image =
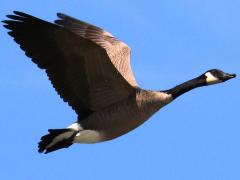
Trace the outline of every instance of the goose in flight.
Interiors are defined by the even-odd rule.
[[[114,37],[113,35],[103,29],[60,13],[57,14],[59,19],[52,23],[45,21],[22,12],[14,11],[13,15],[6,15],[10,19],[2,21],[5,28],[11,30],[7,33],[13,37],[16,42],[25,53],[37,66],[45,71],[54,88],[63,100],[69,104],[78,115],[77,121],[66,128],[60,129],[49,129],[48,134],[42,137],[39,143],[39,152],[48,153],[62,148],[66,148],[70,146],[74,143],[98,143],[116,138],[138,127],[157,111],[181,95],[195,88],[224,82],[237,76],[234,74],[229,74],[217,69],[212,69],[193,79],[183,83],[171,89],[163,91],[153,91],[141,89],[138,85],[134,77],[130,64],[130,48],[123,42]]]

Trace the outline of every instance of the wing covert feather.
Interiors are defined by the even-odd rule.
[[[80,117],[85,117],[91,113],[114,103],[128,97],[135,89],[124,79],[111,62],[106,52],[103,48],[89,40],[75,34],[65,28],[42,20],[24,13],[15,11],[15,15],[6,16],[12,20],[4,20],[5,27],[11,31],[9,33],[25,52],[28,57],[32,58],[32,61],[38,65],[38,67],[45,70],[53,86],[61,97],[75,110]]]
[[[55,23],[86,39],[87,39],[97,44],[106,50],[109,57],[109,59],[125,79],[133,86],[137,87],[138,85],[136,81],[133,73],[131,67],[130,61],[130,57],[131,51],[128,45],[114,37],[112,34],[98,27],[77,19],[61,13],[57,14],[60,19],[56,20]]]

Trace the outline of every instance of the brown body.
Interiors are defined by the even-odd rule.
[[[148,91],[139,89],[135,89],[137,90],[128,98],[116,103],[111,106],[107,107],[102,110],[92,114],[85,119],[80,123],[83,129],[93,130],[99,132],[100,137],[95,141],[103,141],[112,139],[120,136],[127,133],[132,130],[136,128],[146,121],[152,115],[172,100],[171,96],[164,93],[152,91]],[[78,141],[81,142],[80,136]]]

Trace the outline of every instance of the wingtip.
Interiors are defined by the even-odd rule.
[[[59,12],[57,13],[57,17],[61,18],[65,16],[63,13]]]
[[[57,20],[55,20],[54,23],[58,25],[63,25],[64,23],[64,21],[59,19]]]
[[[13,11],[13,13],[17,15],[21,15],[23,13],[19,11],[14,10],[16,11]]]
[[[67,18],[71,17],[63,13],[59,12],[57,13],[57,17],[64,20],[65,19],[69,19]]]
[[[7,29],[11,30],[11,28],[9,24],[10,24],[9,20],[4,20],[0,22],[4,23],[3,24],[3,28],[4,27]],[[10,35],[11,37],[11,31],[7,33]]]
[[[26,13],[19,11],[13,11],[14,15],[21,16],[19,17],[26,18],[32,18],[34,17]]]
[[[20,11],[14,10],[13,13],[17,15],[21,15],[26,14]]]
[[[10,20],[8,20],[13,18],[11,17],[15,15],[6,15],[7,19],[8,18],[10,19],[0,21],[5,24],[8,24]]]
[[[14,15],[9,15],[11,14],[5,16],[8,18],[10,18]]]
[[[11,14],[6,15],[7,18],[14,19],[17,17],[22,16],[20,17],[24,17],[31,16],[27,14],[20,11],[13,11],[13,13]]]
[[[8,29],[10,29],[8,27],[10,26],[6,24],[5,24],[2,26]]]
[[[7,24],[7,20],[2,20],[1,22],[5,24]]]

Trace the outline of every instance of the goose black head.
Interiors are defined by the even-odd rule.
[[[232,74],[226,73],[220,70],[216,69],[212,69],[208,71],[204,74],[205,76],[207,85],[215,84],[227,81],[228,80],[236,77],[236,74]]]

